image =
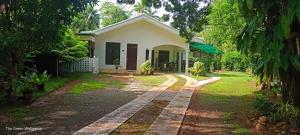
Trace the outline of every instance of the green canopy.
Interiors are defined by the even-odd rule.
[[[203,43],[196,42],[192,42],[191,44],[190,42],[190,46],[191,50],[195,50],[210,54],[222,54],[224,53],[220,50],[219,50],[211,45]]]

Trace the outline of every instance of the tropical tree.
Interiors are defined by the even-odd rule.
[[[85,11],[79,13],[74,17],[70,26],[73,30],[73,31],[77,33],[78,32],[83,31],[94,30],[98,28],[99,28],[100,18],[99,10],[95,9],[96,8],[92,5],[88,5],[86,10],[83,10]]]
[[[131,15],[132,14],[124,10],[119,6],[113,3],[109,2],[104,2],[102,6],[100,10],[101,10],[101,25],[103,26],[107,26],[124,20],[129,18]]]
[[[61,43],[64,32],[66,29],[66,25],[70,24],[73,16],[85,9],[88,3],[96,3],[96,0],[75,1],[63,0],[54,0],[50,1],[44,0],[35,0],[19,1],[5,0],[0,2],[1,7],[0,12],[0,57],[1,59],[0,66],[2,78],[8,81],[10,87],[7,92],[9,98],[12,93],[12,82],[21,74],[24,67],[24,63],[31,57],[35,55],[39,52],[46,52],[51,50],[56,47]]]
[[[71,29],[67,29],[64,34],[63,39],[61,45],[60,45],[56,48],[51,51],[55,53],[61,58],[61,59],[67,61],[78,60],[84,57],[88,54],[88,43],[85,41],[81,41],[79,37],[77,37]]]
[[[243,54],[239,54],[236,48],[236,37],[242,30],[246,23],[245,20],[239,10],[237,1],[227,0],[215,0],[211,5],[210,14],[207,16],[208,24],[204,26],[204,29],[199,35],[205,39],[205,41],[217,47],[222,50],[224,54],[221,61],[224,68],[228,70],[245,71],[250,65],[250,59],[247,59]]]
[[[139,2],[135,4],[133,10],[134,11],[140,14],[145,14],[152,17],[164,22],[167,21],[169,21],[169,15],[165,14],[161,17],[155,14],[158,12],[155,10],[153,11],[151,7],[147,7],[147,6]]]
[[[300,107],[300,41],[300,1],[298,0],[248,0],[239,0],[239,7],[243,16],[246,20],[246,24],[242,31],[237,38],[237,47],[239,51],[247,55],[259,54],[259,58],[255,74],[259,76],[261,80],[270,85],[273,80],[280,80],[280,84],[282,89],[282,97],[283,101],[288,102],[297,106]]]

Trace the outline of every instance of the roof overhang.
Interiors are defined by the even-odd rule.
[[[82,36],[88,35],[95,36],[100,35],[107,32],[117,29],[121,28],[121,27],[141,21],[145,21],[150,23],[163,29],[173,34],[175,34],[179,36],[179,30],[178,30],[174,28],[169,26],[170,25],[165,24],[158,20],[145,14],[144,14],[128,19],[124,20],[120,22],[107,26],[103,28],[91,31],[83,31],[77,34],[78,35]],[[203,42],[203,40],[197,37],[196,37],[192,39],[192,42]]]

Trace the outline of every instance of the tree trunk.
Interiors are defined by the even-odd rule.
[[[290,70],[285,71],[287,72],[282,72],[280,73],[282,84],[282,90],[283,88],[282,94],[282,98],[283,102],[290,103],[294,105],[299,108],[300,108],[300,77],[300,72],[295,70],[296,69],[292,69]]]
[[[283,91],[282,94],[282,98],[283,102],[291,103],[292,104],[299,108],[300,108],[300,70],[298,70],[290,63],[288,68],[287,71],[281,71],[280,74],[280,78],[282,82],[282,87]],[[289,40],[287,41],[285,47],[284,45],[283,53],[281,54],[288,53],[293,56],[298,57],[300,57],[299,51],[300,37],[300,23],[295,19],[292,24],[291,27],[291,32]]]

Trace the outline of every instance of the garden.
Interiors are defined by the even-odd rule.
[[[218,49],[218,53],[200,52],[199,56],[190,53],[188,76],[200,81],[206,80],[212,77],[221,77],[219,81],[197,88],[192,96],[180,129],[178,134],[206,134],[210,133],[239,134],[300,134],[300,77],[300,0],[236,0],[189,1],[171,0],[167,1],[159,0],[143,0],[139,2],[130,0],[119,0],[115,3],[105,1],[101,3],[96,0],[75,1],[61,0],[56,2],[42,1],[0,1],[0,127],[0,134],[7,134],[5,127],[16,127],[21,126],[44,127],[44,131],[36,131],[46,134],[70,134],[91,123],[131,101],[151,88],[158,87],[169,79],[163,74],[157,74],[150,61],[145,61],[142,65],[138,65],[141,75],[79,72],[68,71],[64,72],[59,70],[59,64],[66,62],[78,61],[88,57],[93,57],[95,47],[91,42],[83,41],[75,34],[84,31],[90,31],[108,26],[125,20],[140,14],[145,14],[164,23],[178,30],[178,34],[189,44],[193,44],[193,38],[197,37],[206,44]],[[137,133],[145,133],[147,129],[154,120],[169,102],[152,103],[138,113],[138,117],[134,117],[115,130],[112,134],[122,134],[131,129],[130,124],[143,123],[140,119],[141,115],[156,110],[144,125],[137,125],[135,129]],[[186,82],[175,73],[168,74],[177,78],[177,82],[166,90],[178,92]],[[120,63],[114,63],[117,70]],[[164,13],[157,13],[163,8]],[[12,134],[21,132],[13,130]],[[21,131],[25,134],[31,132]]]

